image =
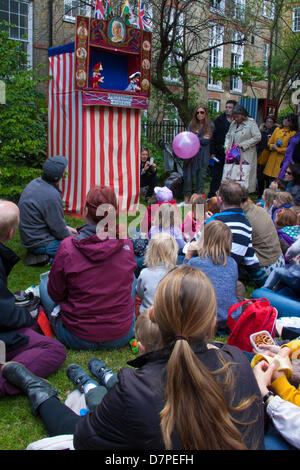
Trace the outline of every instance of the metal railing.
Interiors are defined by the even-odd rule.
[[[142,131],[148,142],[156,144],[161,140],[165,143],[172,143],[173,139],[177,134],[186,130],[184,123],[179,123],[168,121],[154,122],[146,121],[142,123]]]

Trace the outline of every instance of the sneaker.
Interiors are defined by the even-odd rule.
[[[106,385],[109,379],[114,375],[113,371],[106,366],[105,363],[96,358],[92,358],[88,363],[88,367],[90,371],[96,378],[100,380],[100,382],[104,385]]]
[[[66,373],[70,381],[78,388],[80,392],[84,393],[84,386],[88,384],[92,384],[96,386],[100,385],[88,375],[82,367],[76,364],[70,364],[67,369]]]

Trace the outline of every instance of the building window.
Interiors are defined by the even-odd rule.
[[[220,111],[220,100],[214,99],[208,99],[209,109],[212,114],[217,113]]]
[[[242,65],[244,56],[244,47],[242,43],[240,44],[232,44],[231,53],[231,67],[232,69],[237,68]],[[236,77],[231,77],[231,91],[232,91],[240,93],[242,92],[242,81],[240,78]],[[243,35],[242,33],[238,31],[234,31],[233,33],[232,40],[235,41],[242,41],[243,39]]]
[[[222,44],[224,36],[224,27],[220,25],[215,24],[211,25],[210,32],[210,45],[215,47],[209,51],[208,77],[208,87],[211,89],[222,89],[222,81],[215,81],[212,76],[211,72],[214,67],[223,67],[223,46]]]
[[[233,0],[233,17],[235,20],[242,21],[242,22],[245,21],[245,1],[247,0]]]
[[[270,19],[274,19],[275,9],[275,4],[273,0],[264,0],[262,3],[262,15],[266,18]]]
[[[166,80],[170,82],[176,82],[180,81],[180,77],[178,75],[178,65],[176,65],[182,61],[181,56],[184,31],[183,32],[184,24],[184,17],[183,13],[173,8],[171,9],[170,20],[168,21],[168,25],[171,25],[169,35],[169,40],[174,42],[174,48],[172,53],[168,56],[166,64]],[[173,26],[174,21],[176,21],[175,25]],[[176,13],[177,18],[174,17]]]
[[[65,21],[74,22],[77,15],[79,15],[89,17],[91,16],[91,6],[85,5],[84,5],[82,1],[78,0],[64,0],[64,19]]]
[[[33,23],[32,14],[32,2],[25,0],[0,0],[0,21],[6,21],[10,26],[8,27],[9,31],[9,38],[13,40],[17,40],[21,42],[23,46],[24,52],[26,52],[28,56],[28,65],[32,67],[32,27]]]
[[[217,13],[223,15],[225,14],[225,0],[210,0],[210,9],[212,12]]]
[[[293,31],[295,32],[299,32],[300,30],[300,7],[298,7],[293,9]]]

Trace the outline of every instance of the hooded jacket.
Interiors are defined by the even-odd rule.
[[[65,328],[77,337],[86,341],[97,342],[113,341],[122,337],[128,332],[133,321],[134,303],[131,294],[134,272],[136,265],[132,243],[129,239],[116,239],[108,238],[101,240],[96,233],[96,225],[85,225],[79,229],[79,234],[75,237],[69,237],[63,240],[58,250],[49,274],[48,293],[53,300],[60,305],[62,321]]]
[[[22,328],[30,327],[34,324],[34,320],[29,311],[23,306],[16,306],[14,295],[9,290],[7,286],[7,278],[14,265],[18,262],[20,258],[12,250],[0,243],[0,340],[4,341],[8,352],[28,343],[28,337],[17,331]]]
[[[37,248],[43,246],[56,239],[61,240],[70,235],[64,217],[63,206],[60,189],[55,185],[48,182],[39,176],[28,184],[22,193],[18,204],[20,211],[20,221],[19,228],[22,245],[27,248]]]
[[[166,348],[158,351],[150,352],[127,363],[132,367],[125,367],[118,372],[118,382],[109,391],[95,410],[88,413],[78,421],[74,434],[74,446],[76,450],[124,450],[128,449],[143,450],[165,450],[160,425],[160,413],[165,403],[165,373],[170,353],[170,349]],[[237,427],[241,433],[243,441],[249,449],[264,449],[264,417],[261,396],[249,362],[244,353],[237,348],[232,346],[224,345],[218,349],[209,349],[200,343],[190,344],[194,352],[205,367],[212,371],[218,370],[224,365],[220,358],[230,366],[232,372],[233,380],[229,389],[224,386],[225,396],[226,401],[235,407],[250,397],[254,398],[249,407],[241,412],[233,412],[234,418],[238,420]],[[183,449],[176,428],[172,434],[172,450]],[[219,377],[220,381],[224,382],[224,376]]]

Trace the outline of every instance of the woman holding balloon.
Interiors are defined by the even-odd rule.
[[[198,105],[193,114],[192,119],[188,127],[188,131],[194,133],[198,138],[200,144],[198,152],[195,154],[190,155],[190,157],[185,157],[183,166],[184,188],[183,187],[184,195],[184,201],[188,203],[192,193],[202,194],[203,192],[207,169],[210,157],[210,143],[213,131],[213,125],[209,116],[208,109],[202,105]]]

